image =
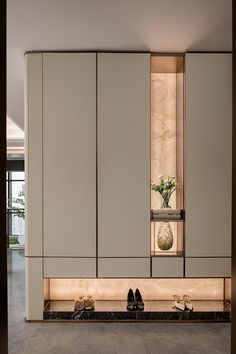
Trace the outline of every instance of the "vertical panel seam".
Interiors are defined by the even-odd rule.
[[[42,275],[44,278],[44,186],[43,182],[44,178],[43,159],[44,154],[43,153],[43,63],[44,55],[45,54],[41,53],[41,96],[42,94],[41,100],[42,104],[41,119],[41,128],[42,126],[41,137],[42,144],[41,151],[41,175],[42,199],[42,203],[41,207],[42,213],[42,221],[41,219],[42,225],[41,223],[42,229]]]
[[[186,54],[183,59],[183,138],[183,157],[182,155],[183,161],[183,172],[182,170],[183,176],[183,200],[184,218],[183,231],[182,229],[183,235],[183,257],[184,255],[183,264],[183,276],[185,279],[186,275],[186,266],[185,262],[186,258],[186,220],[185,222],[186,216]]]
[[[26,133],[27,141],[26,148],[27,150],[26,155],[27,165],[26,173],[27,187],[26,192],[27,190],[27,211],[26,209],[27,215],[27,253],[28,255],[31,253],[30,250],[29,238],[30,224],[29,212],[30,200],[29,196],[30,192],[29,177],[29,170],[30,172],[29,165],[30,167],[29,160],[30,160],[29,147],[30,143],[29,142],[29,131],[30,127],[29,122],[29,112],[30,114],[29,107],[29,95],[30,91],[29,82],[29,72],[30,64],[29,66],[30,56],[28,56],[27,61],[27,107],[27,114],[26,118],[27,122],[27,135]]]
[[[96,96],[96,278],[98,278],[98,53],[96,53]]]
[[[150,266],[150,278],[152,278],[152,258],[151,254],[152,246],[152,237],[151,216],[151,210],[152,204],[150,183],[151,181],[152,161],[152,64],[152,57],[150,52],[149,55],[149,182],[149,216],[149,242],[149,246]]]

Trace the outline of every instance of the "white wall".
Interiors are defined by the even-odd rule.
[[[68,49],[79,50],[85,49],[114,50],[142,50],[164,52],[183,52],[189,50],[225,51],[230,50],[232,45],[231,20],[231,12],[232,0],[69,0],[7,0],[8,46],[8,114],[23,126],[23,76],[24,72],[23,55],[26,50],[64,50]]]

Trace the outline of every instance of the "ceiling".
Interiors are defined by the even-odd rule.
[[[7,58],[8,102],[8,114],[23,128],[24,114],[24,52],[32,50],[144,50],[156,52],[214,51],[231,51],[232,43],[231,22],[232,12],[232,0],[7,0],[7,43],[8,47]]]
[[[23,141],[24,139],[24,133],[22,129],[14,122],[8,114],[7,117],[7,140],[10,141],[12,140],[17,141]]]
[[[7,158],[10,159],[23,159],[24,157],[24,133],[23,131],[16,122],[12,120],[12,119],[8,114],[7,117]]]

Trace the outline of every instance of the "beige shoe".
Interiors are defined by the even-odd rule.
[[[182,298],[178,295],[173,295],[174,301],[174,308],[178,309],[182,311],[186,310],[185,309],[185,304]]]
[[[94,310],[95,308],[95,300],[92,296],[88,296],[84,298],[84,306],[85,310]]]
[[[187,309],[191,311],[193,310],[193,305],[191,300],[189,296],[187,295],[183,295],[183,296],[182,298],[186,308]]]
[[[74,305],[74,310],[77,311],[81,311],[85,308],[84,297],[82,296],[80,296],[79,299],[75,300]]]

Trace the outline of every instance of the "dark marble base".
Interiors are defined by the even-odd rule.
[[[194,311],[179,311],[172,308],[173,303],[170,301],[149,301],[145,302],[145,311],[127,311],[125,307],[125,301],[96,301],[96,311],[81,311],[73,312],[73,301],[52,301],[47,304],[44,313],[44,320],[95,321],[174,321],[194,321],[225,322],[230,322],[230,305],[222,301],[197,301],[193,302],[194,306]]]

